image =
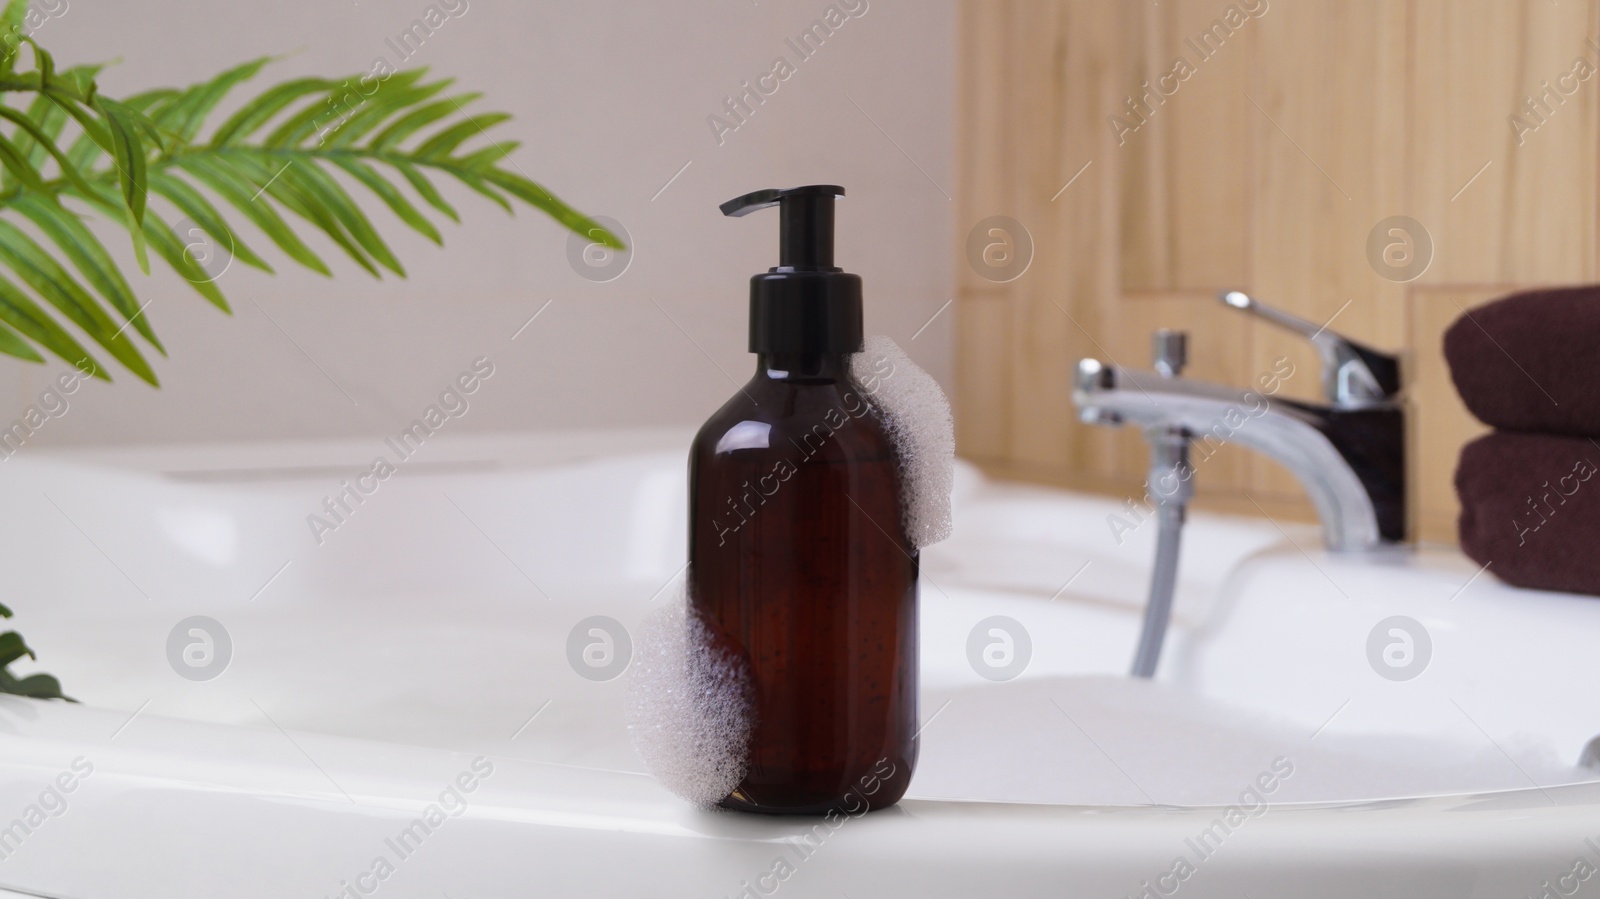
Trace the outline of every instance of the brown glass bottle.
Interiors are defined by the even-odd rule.
[[[902,484],[897,456],[864,389],[851,378],[844,354],[774,353],[759,355],[756,376],[700,429],[690,458],[689,598],[721,645],[749,666],[754,717],[747,775],[723,807],[778,814],[856,813],[892,805],[905,793],[916,758],[918,554],[904,536]]]
[[[850,374],[849,356],[862,350],[862,279],[833,265],[835,199],[845,192],[833,184],[748,193],[721,206],[730,217],[779,206],[779,265],[750,279],[750,352],[757,354],[757,374],[701,428],[690,455],[688,599],[723,649],[748,666],[754,715],[746,777],[721,804],[739,810],[780,814],[858,813],[895,804],[908,786],[916,756],[918,554],[905,537],[901,467],[879,412],[870,401],[871,385],[858,384]]]

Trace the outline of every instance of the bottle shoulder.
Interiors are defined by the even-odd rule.
[[[693,460],[698,462],[732,454],[793,456],[798,450],[807,460],[840,461],[850,459],[880,459],[894,455],[880,411],[857,383],[846,379],[823,381],[778,381],[757,377],[737,393],[702,425],[694,441]]]

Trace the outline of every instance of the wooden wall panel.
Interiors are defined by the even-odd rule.
[[[1010,167],[1004,140],[1013,111],[1005,63],[1010,36],[1007,26],[1018,15],[1005,0],[984,4],[963,4],[959,11],[958,96],[964,139],[957,141],[956,160],[959,187],[954,198],[958,225],[956,331],[959,335],[955,363],[957,385],[953,399],[958,449],[965,457],[997,463],[1006,459],[1011,445],[1009,424],[1010,370],[1006,364],[1012,340],[1011,308],[1005,287],[983,279],[966,261],[966,232],[992,209],[1012,209]]]
[[[957,353],[956,366],[957,385],[952,403],[955,419],[958,450],[962,456],[981,462],[1002,463],[1007,460],[1010,446],[1009,403],[1011,384],[1009,367],[1004,364],[1004,349],[1012,343],[1011,306],[1003,295],[974,295],[962,293],[957,302],[957,328],[963,348]]]
[[[1255,143],[1252,134],[1256,113],[1248,101],[1261,29],[1259,21],[1246,14],[1236,29],[1217,17],[1222,7],[1213,0],[1173,0],[1160,4],[1134,4],[1124,13],[1135,26],[1130,51],[1136,53],[1137,75],[1123,88],[1113,112],[1130,131],[1122,131],[1115,150],[1122,161],[1122,288],[1127,291],[1215,290],[1244,283],[1249,267],[1248,222]],[[1136,101],[1133,111],[1125,105],[1130,97]]]
[[[1190,376],[1243,386],[1285,354],[1298,366],[1285,394],[1314,400],[1319,392],[1316,358],[1302,339],[1245,320],[1214,301],[1217,288],[1240,286],[1270,302],[1368,343],[1405,352],[1412,417],[1412,478],[1418,531],[1430,539],[1452,538],[1454,454],[1479,429],[1458,403],[1439,355],[1438,338],[1459,310],[1521,287],[1594,280],[1600,127],[1600,16],[1596,0],[1366,0],[1101,2],[1097,0],[968,0],[962,5],[957,210],[959,267],[956,407],[959,450],[998,472],[1128,495],[1144,480],[1145,450],[1137,433],[1078,424],[1070,399],[1071,371],[1084,355],[1147,368],[1150,330],[1173,326],[1191,332]],[[1214,459],[1198,479],[1201,496],[1217,507],[1253,510],[1246,493],[1276,514],[1311,517],[1297,484],[1270,464],[1237,451]],[[1011,216],[1030,230],[1035,249],[1030,269],[1014,281],[995,284],[965,264],[964,241],[971,226],[991,215]],[[1368,234],[1392,215],[1417,219],[1435,248],[1426,274],[1408,283],[1368,258]],[[1571,72],[1580,56],[1595,67],[1519,144],[1508,121],[1529,94]],[[1181,56],[1194,71],[1137,117],[1125,102],[1170,73]],[[1194,42],[1218,21],[1226,25],[1204,49]]]
[[[1114,252],[1114,243],[1092,228],[1099,194],[1091,188],[1078,195],[1078,203],[1059,205],[1049,200],[1065,177],[1062,167],[1085,153],[1084,111],[1099,102],[1097,83],[1107,54],[1103,44],[1115,35],[1113,11],[1081,3],[1035,6],[1030,14],[1011,22],[1012,35],[1008,50],[1012,99],[1019,111],[1006,140],[1012,151],[1013,215],[1032,233],[1033,255],[1027,274],[1010,285],[1015,331],[1008,359],[1014,387],[1009,413],[1014,443],[1012,459],[1025,466],[1048,466],[1072,455],[1073,416],[1070,394],[1073,353],[1092,352],[1060,307],[1059,295],[1076,296],[1084,303],[1082,317],[1092,319],[1098,293],[1115,289],[1100,273],[1099,254]],[[1075,74],[1076,89],[1059,96],[1050,84],[1070,70]]]
[[[1416,0],[1411,51],[1414,63],[1409,94],[1433,101],[1416,103],[1411,121],[1410,169],[1415,188],[1415,216],[1433,235],[1437,255],[1422,283],[1506,284],[1593,280],[1595,243],[1596,113],[1600,93],[1600,51],[1592,41],[1593,4],[1575,3]],[[1553,93],[1548,115],[1527,111],[1526,98],[1560,86],[1579,60],[1595,68],[1588,79],[1571,78],[1572,96]],[[1520,133],[1510,126],[1513,114],[1538,129]]]

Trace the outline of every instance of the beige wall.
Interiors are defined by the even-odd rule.
[[[695,423],[722,403],[752,370],[746,342],[746,280],[776,260],[776,217],[725,219],[715,205],[749,189],[814,182],[842,182],[850,192],[840,212],[840,263],[866,278],[868,331],[892,335],[938,378],[949,380],[951,311],[911,339],[951,296],[953,4],[839,3],[858,12],[720,147],[706,120],[741,83],[768,72],[790,36],[824,13],[827,0],[698,0],[680,3],[455,1],[439,6],[459,10],[410,60],[488,94],[481,108],[507,110],[517,117],[498,134],[525,142],[514,158],[527,172],[584,211],[620,219],[636,245],[630,269],[614,282],[593,284],[569,268],[565,233],[527,209],[513,219],[468,193],[455,192],[465,225],[446,228],[443,251],[375,213],[411,276],[378,282],[327,252],[339,275],[332,282],[281,264],[277,278],[235,266],[219,282],[236,307],[232,319],[218,314],[180,282],[130,273],[171,356],[158,367],[165,388],[153,392],[129,376],[78,393],[65,417],[49,422],[35,439],[38,445],[240,439],[391,433],[414,417],[475,357],[489,355],[498,369],[460,425],[465,430]],[[424,13],[426,0],[222,4],[201,0],[43,0],[67,10],[36,35],[64,64],[122,58],[101,80],[112,95],[200,80],[255,54],[290,54],[261,80],[366,72],[376,57],[398,58],[386,41]],[[0,359],[0,421],[21,413],[54,372]],[[510,336],[549,300],[551,304],[513,344]]]
[[[1285,393],[1310,399],[1318,394],[1315,358],[1302,341],[1232,314],[1213,300],[1218,288],[1235,287],[1373,345],[1403,350],[1411,389],[1413,490],[1423,536],[1452,537],[1455,505],[1450,484],[1459,445],[1479,430],[1454,396],[1439,351],[1440,334],[1462,310],[1520,287],[1595,280],[1598,76],[1567,78],[1578,59],[1600,68],[1596,3],[1537,0],[1165,0],[1161,3],[966,1],[960,11],[957,239],[987,216],[1008,216],[1026,226],[1038,251],[1024,276],[1001,284],[985,278],[982,266],[961,265],[957,345],[958,423],[961,451],[997,470],[1136,496],[1147,459],[1138,435],[1077,424],[1070,399],[1071,368],[1084,355],[1147,367],[1149,331],[1171,326],[1191,332],[1190,376],[1244,386],[1286,354],[1298,367]],[[1196,482],[1213,505],[1307,514],[1294,481],[1266,460],[1226,452],[1205,465]],[[1369,260],[1368,233],[1389,216],[1408,216],[1423,225],[1435,248],[1425,273],[1412,281]],[[1546,82],[1572,89],[1539,124],[1522,106]],[[1168,95],[1137,117],[1125,105],[1145,80]],[[1230,15],[1234,22],[1203,48],[1187,42]]]

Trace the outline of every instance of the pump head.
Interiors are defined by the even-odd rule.
[[[720,204],[722,213],[733,217],[776,205],[780,214],[779,264],[750,279],[750,351],[756,353],[854,353],[862,348],[861,279],[833,265],[835,199],[844,196],[844,188],[834,185],[810,185],[792,188],[759,190]]]

